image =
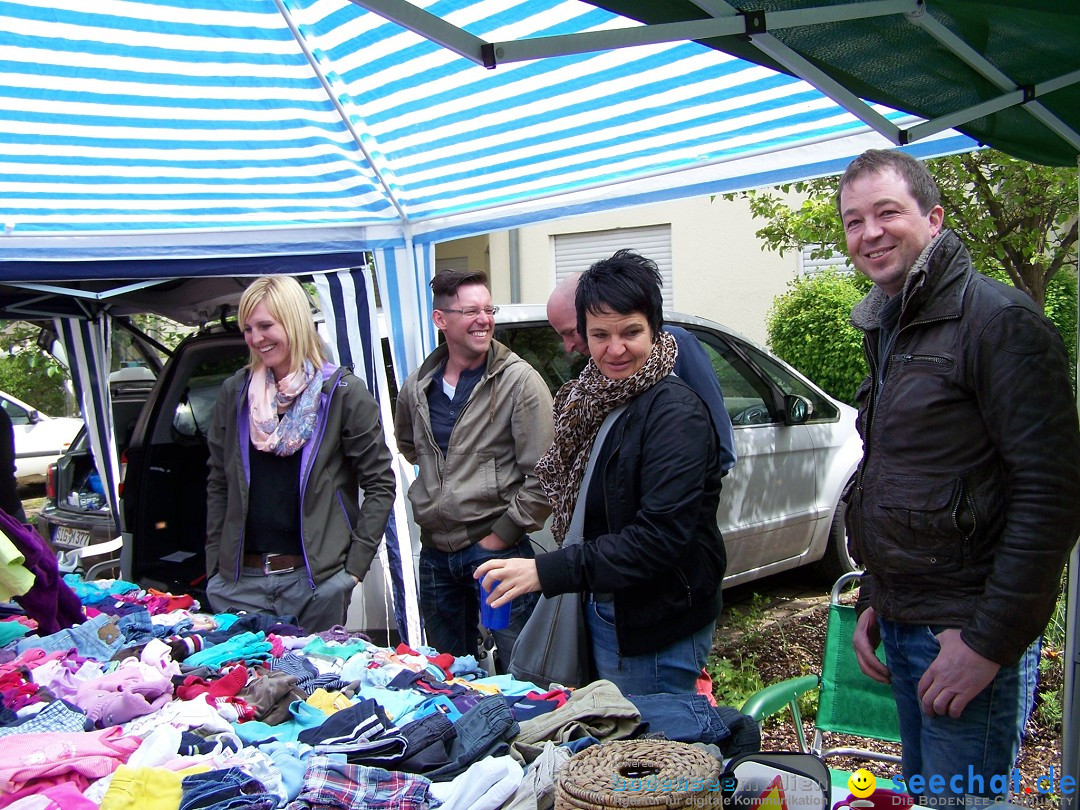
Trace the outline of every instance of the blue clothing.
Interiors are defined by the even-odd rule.
[[[673,372],[701,397],[708,410],[719,440],[719,454],[722,473],[726,474],[734,465],[737,459],[733,427],[715,371],[705,350],[695,336],[681,327],[666,324],[663,329],[675,338],[679,350]]]
[[[179,810],[237,810],[240,808],[251,808],[251,810],[273,810],[277,805],[277,796],[267,792],[263,784],[237,767],[226,768],[190,775],[183,778],[182,783],[183,794],[179,806]]]
[[[441,652],[458,655],[475,655],[477,651],[479,608],[479,588],[473,574],[479,565],[492,558],[532,558],[536,555],[527,534],[516,544],[500,551],[489,550],[475,543],[459,551],[447,552],[426,546],[421,549],[419,564],[419,596],[425,631],[429,643]],[[539,594],[532,593],[514,598],[509,626],[491,632],[501,656],[500,670],[505,668],[515,641],[539,598]]]
[[[623,695],[687,694],[695,693],[697,679],[701,674],[711,650],[715,626],[715,621],[657,650],[635,655],[620,654],[615,625],[615,604],[614,600],[596,601],[590,597],[584,606],[591,653],[597,678],[613,682]]]
[[[84,657],[107,662],[124,644],[125,640],[115,617],[102,613],[70,628],[41,637],[34,635],[25,637],[16,643],[15,652],[21,654],[32,648],[42,648],[46,653],[63,652],[75,648]]]
[[[761,735],[757,722],[732,707],[711,705],[703,694],[650,694],[646,695],[628,695],[627,699],[640,711],[642,722],[648,724],[648,733],[652,735],[662,734],[666,740],[717,745],[725,758],[747,753],[755,753],[761,750]]]
[[[900,623],[878,619],[897,706],[902,740],[902,772],[909,791],[924,793],[932,803],[942,797],[977,796],[989,799],[1005,796],[1009,782],[1002,783],[1001,776],[1010,776],[1020,744],[1021,732],[1031,708],[1036,682],[1039,642],[1034,643],[1014,665],[1001,668],[994,680],[967,705],[959,718],[925,715],[917,691],[919,680],[941,650],[935,634],[945,627]],[[924,778],[919,792],[910,783],[915,774]],[[927,780],[939,774],[944,781],[930,784]]]
[[[456,734],[449,742],[446,752],[446,763],[433,770],[425,771],[425,776],[434,781],[448,781],[467,770],[470,765],[489,756],[506,756],[509,752],[509,741],[518,735],[520,729],[504,699],[499,695],[488,695],[465,713],[457,722],[453,724]]]

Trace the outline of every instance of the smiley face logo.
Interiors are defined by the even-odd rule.
[[[848,787],[851,794],[858,798],[865,798],[871,795],[876,789],[876,777],[866,769],[862,768],[853,773],[848,780]]]

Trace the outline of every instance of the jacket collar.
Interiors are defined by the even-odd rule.
[[[944,229],[927,246],[909,271],[902,292],[901,325],[917,320],[934,320],[959,316],[962,309],[962,296],[972,270],[969,254],[959,238],[951,229]],[[852,310],[851,323],[863,332],[878,329],[880,312],[889,297],[876,285]]]

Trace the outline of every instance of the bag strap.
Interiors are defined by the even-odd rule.
[[[571,521],[566,534],[563,546],[583,543],[583,531],[585,502],[590,481],[594,468],[607,435],[614,424],[625,409],[628,403],[624,403],[609,412],[599,428],[593,443],[585,472],[582,480]]]

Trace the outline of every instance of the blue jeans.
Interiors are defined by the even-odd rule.
[[[426,546],[422,548],[419,562],[420,602],[428,645],[439,651],[457,656],[476,655],[479,635],[479,600],[477,583],[472,576],[478,566],[489,559],[522,558],[531,559],[535,557],[530,538],[525,534],[515,546],[499,551],[490,551],[476,544],[455,552],[443,552]],[[508,662],[514,642],[533,610],[540,595],[534,593],[514,600],[509,624],[505,629],[491,631],[504,663]]]
[[[514,720],[508,704],[501,695],[489,695],[467,711],[453,724],[457,734],[451,739],[447,754],[448,762],[433,770],[426,771],[424,775],[433,781],[449,781],[465,771],[470,765],[487,757],[505,756],[509,751],[508,741],[519,734],[519,724]]]
[[[917,693],[918,682],[941,648],[936,637],[945,627],[907,624],[881,620],[879,624],[898,712],[902,744],[902,772],[910,792],[920,792],[931,801],[945,797],[1006,797],[1022,731],[1032,704],[1037,674],[1039,643],[1034,643],[1015,666],[1001,668],[993,681],[967,705],[959,718],[925,715]],[[921,792],[911,788],[910,781],[915,774],[927,779],[940,774],[944,781],[933,785],[925,781]]]
[[[620,655],[615,627],[614,601],[595,601],[590,596],[586,602],[585,612],[594,666],[598,678],[613,682],[624,695],[645,695],[663,693],[696,693],[696,682],[705,665],[712,646],[715,621],[655,652],[633,656]]]
[[[236,766],[187,776],[182,779],[183,794],[179,806],[179,810],[230,810],[234,808],[249,808],[249,810],[272,810],[277,804],[277,797],[266,792],[264,786],[258,781]]]

